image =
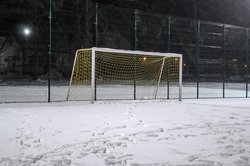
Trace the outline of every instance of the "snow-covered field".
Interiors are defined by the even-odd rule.
[[[189,99],[179,102],[174,100],[170,101],[99,101],[92,105],[87,102],[70,102],[44,103],[0,104],[0,166],[106,166],[112,165],[123,166],[250,166],[250,99],[223,99],[197,100]]]

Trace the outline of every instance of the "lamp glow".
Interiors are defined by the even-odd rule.
[[[25,34],[23,35],[29,36],[31,32],[29,28],[25,28],[23,32]]]

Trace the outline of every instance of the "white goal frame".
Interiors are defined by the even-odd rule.
[[[120,49],[102,48],[92,47],[91,49],[90,47],[91,53],[91,100],[90,98],[92,105],[94,102],[96,97],[95,86],[95,71],[96,65],[95,67],[96,61],[96,52],[100,52],[117,53],[131,54],[138,55],[157,56],[170,57],[174,57],[179,58],[179,92],[178,97],[179,101],[182,101],[182,65],[183,61],[182,54],[172,53],[151,52],[142,51],[124,50]],[[77,50],[74,63],[74,65],[77,57],[77,53],[80,51],[87,50],[85,49],[81,49]],[[72,71],[71,79],[70,82],[70,86],[72,81],[73,69]],[[162,65],[163,68],[165,62],[165,58]],[[158,85],[159,87],[159,83],[158,81]],[[155,97],[156,99],[156,95],[155,93]],[[157,89],[158,91],[158,86]],[[74,66],[73,67],[74,69]]]

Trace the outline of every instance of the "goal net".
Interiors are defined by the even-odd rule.
[[[89,49],[81,49],[77,50],[73,67],[68,93],[67,100],[91,100],[92,104],[96,100],[105,100],[109,99],[113,100],[120,99],[160,99],[179,98],[181,101],[182,73],[182,54],[149,52],[137,51],[131,51],[103,48],[91,48]]]

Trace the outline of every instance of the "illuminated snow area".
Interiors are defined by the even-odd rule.
[[[187,99],[180,103],[174,100],[170,101],[99,101],[92,105],[87,102],[74,102],[44,103],[0,104],[0,166],[38,166],[42,165],[69,166],[102,166],[106,165],[129,166],[206,166],[250,166],[250,99],[221,99],[199,100]]]

